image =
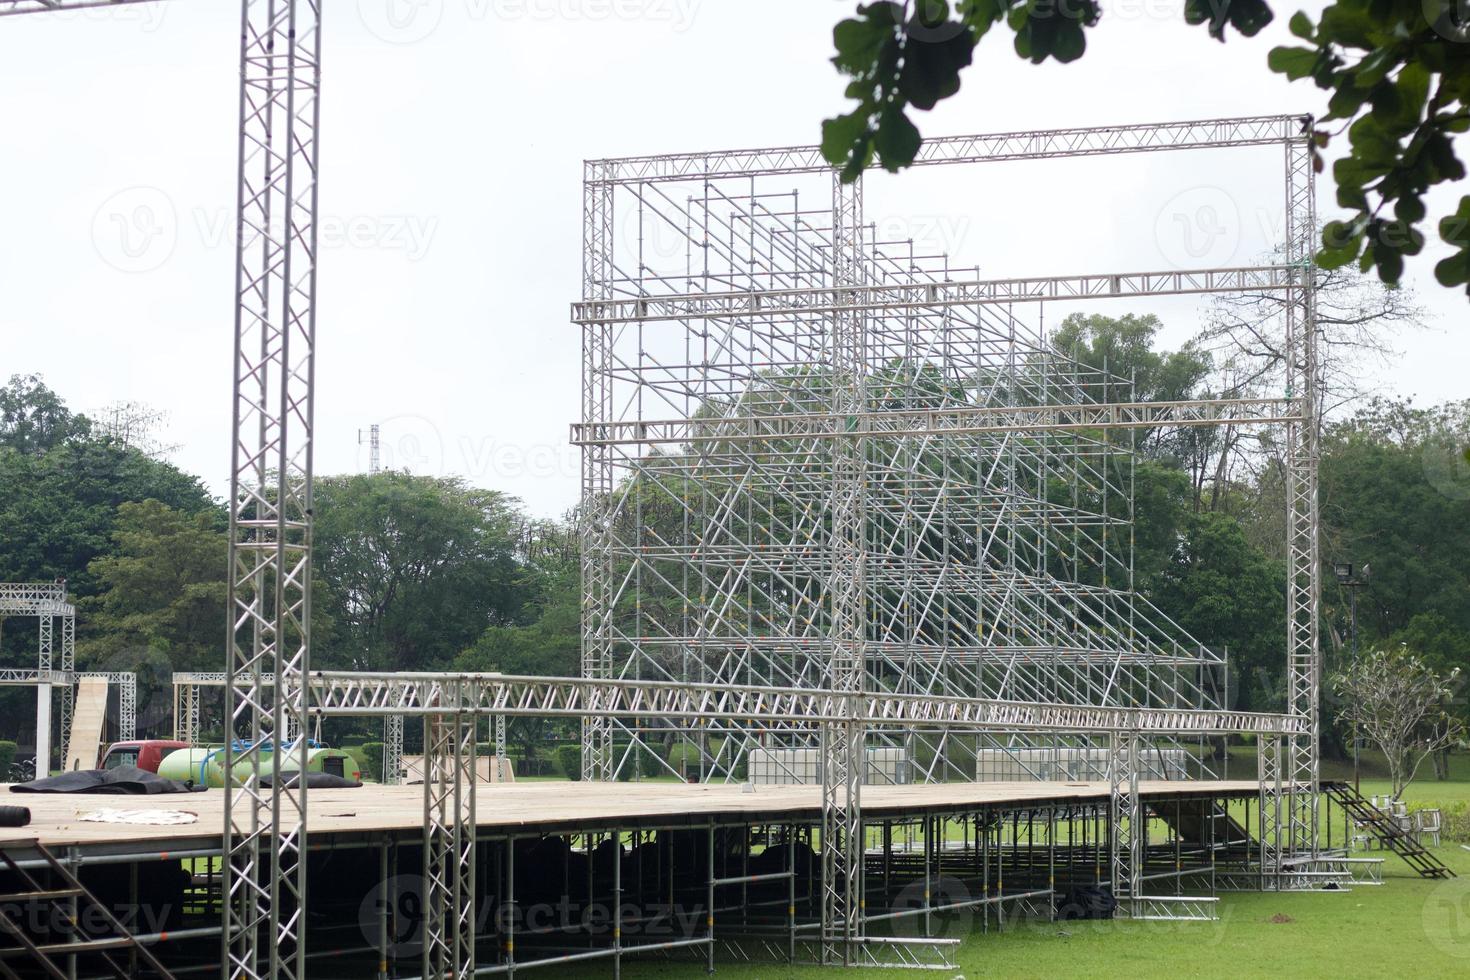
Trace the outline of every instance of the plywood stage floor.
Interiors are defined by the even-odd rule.
[[[813,819],[820,815],[820,787],[809,785],[762,785],[749,792],[740,785],[695,785],[659,782],[596,784],[551,781],[477,785],[476,826],[497,831],[541,831],[674,825],[715,820]],[[0,786],[0,803],[29,807],[33,818],[26,828],[0,828],[0,844],[36,840],[49,847],[77,846],[85,850],[133,852],[217,846],[223,824],[223,794],[220,790],[162,796],[12,794]],[[1022,808],[1029,804],[1083,802],[1108,798],[1106,782],[981,782],[864,787],[863,810],[868,818],[995,807]],[[313,847],[339,836],[417,831],[422,827],[423,787],[366,784],[359,788],[309,791],[309,828]],[[1255,781],[1153,781],[1140,783],[1140,794],[1149,799],[1255,796],[1259,787]],[[198,817],[193,823],[167,826],[89,822],[83,816],[104,809],[188,812]]]

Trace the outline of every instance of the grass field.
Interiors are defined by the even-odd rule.
[[[1421,879],[1391,854],[1385,856],[1383,886],[1361,886],[1347,892],[1298,894],[1221,893],[1219,921],[1208,923],[1112,922],[1024,923],[985,934],[958,926],[950,934],[962,939],[956,971],[935,976],[1028,978],[1089,977],[1150,978],[1339,977],[1470,977],[1470,852],[1448,841],[1435,853],[1461,877],[1440,882]],[[1447,804],[1470,800],[1470,755],[1453,758],[1450,781],[1435,781],[1427,765],[1405,794],[1409,802]],[[745,980],[816,979],[834,974],[829,968],[734,964],[718,963],[717,976]],[[634,980],[702,975],[702,966],[688,962],[655,963],[625,960],[623,975]],[[1390,790],[1381,758],[1365,752],[1360,764],[1363,795],[1384,794]],[[1254,776],[1254,750],[1244,749],[1230,764],[1233,778]],[[1323,777],[1352,780],[1351,763],[1323,763]],[[608,976],[606,964],[564,974],[587,978]],[[855,970],[852,975],[893,977],[892,971]]]
[[[1462,876],[1442,883],[1420,879],[1390,854],[1385,865],[1385,884],[1336,893],[1290,894],[1233,893],[1222,895],[1219,921],[1210,923],[1114,922],[1023,923],[1000,933],[973,931],[962,939],[956,973],[929,974],[939,976],[1028,978],[1089,977],[1151,978],[1334,977],[1470,977],[1470,854],[1453,845],[1438,849],[1439,856]],[[834,975],[830,968],[719,964],[717,977],[817,979]],[[627,978],[686,978],[704,973],[697,963],[654,963],[628,959],[622,971]],[[606,977],[605,964],[558,975]],[[851,975],[892,977],[892,971],[856,970]]]

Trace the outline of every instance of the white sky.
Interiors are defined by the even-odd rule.
[[[580,161],[588,157],[817,141],[820,119],[846,107],[829,59],[831,26],[854,7],[844,0],[326,0],[316,458],[318,473],[366,469],[357,429],[382,422],[386,464],[466,478],[520,496],[534,514],[557,515],[577,499],[577,457],[565,440],[578,408],[579,338],[567,315],[580,286]],[[168,411],[175,461],[223,492],[228,476],[239,10],[232,0],[169,0],[161,4],[0,20],[0,222],[0,374],[41,372],[73,407],[86,410],[124,399]],[[1167,269],[1185,244],[1169,215],[1214,213],[1223,232],[1198,264],[1248,264],[1269,241],[1280,210],[1280,151],[1239,150],[928,170],[869,181],[868,216],[886,229],[949,249],[957,262],[997,276]],[[1220,44],[1182,22],[1182,1],[1124,0],[1109,5],[1081,63],[1034,67],[1014,57],[1004,30],[982,43],[959,96],[919,121],[928,135],[1322,110],[1323,93],[1268,73],[1265,53],[1284,38],[1288,4],[1265,36]],[[1381,378],[1385,387],[1425,402],[1463,397],[1470,303],[1435,285],[1428,256],[1411,262],[1410,283],[1434,316],[1428,331],[1400,339],[1405,356]],[[1096,306],[1102,312],[1160,312],[1172,346],[1193,333],[1201,305],[1195,302]],[[1319,207],[1332,214],[1331,179],[1319,185]]]

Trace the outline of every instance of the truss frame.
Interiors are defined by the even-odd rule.
[[[1131,454],[1117,449],[1152,431],[1193,426],[1285,426],[1288,436],[1290,596],[1288,769],[1283,806],[1284,856],[1316,853],[1317,642],[1316,484],[1319,369],[1311,260],[1315,230],[1309,117],[1273,116],[926,140],[920,165],[1248,146],[1284,148],[1288,243],[1282,265],[988,280],[956,273],[943,257],[896,254],[861,224],[861,182],[835,182],[815,146],[589,160],[584,173],[584,290],[570,317],[583,328],[583,411],[571,437],[583,450],[583,677],[822,688],[839,697],[851,689],[850,650],[861,649],[858,682],[924,697],[963,696],[1087,704],[1213,709],[1223,697],[1219,657],[1194,642],[1131,590]],[[1280,291],[1288,303],[1289,382],[1282,398],[1154,404],[1133,401],[1131,380],[1048,361],[1043,339],[1018,328],[1018,308],[1051,300],[1244,291]],[[936,759],[916,768],[926,780],[964,774],[945,758],[954,736],[910,721],[903,732],[832,723],[779,744],[818,746],[822,763],[825,956],[855,937],[845,927],[843,829],[860,823],[860,789],[846,784],[869,738]],[[954,506],[994,515],[968,533],[985,543],[969,569],[945,552],[924,556],[925,541],[953,533],[943,497],[965,481],[931,463],[942,452],[987,460]],[[740,753],[771,738],[710,717],[689,736],[715,778],[735,778]],[[630,758],[643,730],[617,721],[584,729],[584,776],[608,779]],[[922,370],[894,381],[887,366],[911,358],[972,379],[969,398],[913,406]],[[1072,752],[1060,726],[1050,734],[990,732],[971,744],[1004,753],[1019,743]],[[933,610],[953,621],[955,593],[978,596],[977,628],[934,635]],[[1093,730],[1124,786],[1138,775],[1115,731]],[[686,244],[683,266],[649,245],[658,231]],[[1083,488],[1066,505],[1037,490],[1059,481]],[[1114,851],[1118,880],[1131,882],[1127,847]],[[804,373],[810,388],[782,390],[775,380]],[[789,189],[802,175],[834,181],[827,197],[810,182]]]
[[[225,770],[248,773],[239,785],[226,781],[223,878],[225,915],[221,957],[226,975],[244,979],[306,977],[304,924],[307,781],[272,780],[262,787],[262,749],[297,755],[299,771],[305,772],[306,689],[300,678],[309,670],[314,348],[317,234],[316,230],[321,31],[321,0],[242,0],[240,132],[232,466],[230,502],[230,567]],[[283,683],[266,683],[268,673]]]
[[[63,760],[70,743],[75,693],[72,686],[75,682],[75,607],[71,602],[64,582],[48,583],[0,583],[0,619],[18,616],[35,616],[38,621],[37,646],[37,667],[32,680],[17,683],[37,684],[36,752],[38,774],[48,763],[51,745],[50,741],[52,686],[61,686],[60,744]],[[58,618],[61,622],[60,669],[55,671],[56,624]]]

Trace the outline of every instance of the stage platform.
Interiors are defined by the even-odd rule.
[[[476,785],[476,824],[488,834],[569,832],[615,828],[664,827],[729,822],[807,822],[820,818],[820,787],[812,785],[760,785],[751,790],[741,784],[619,783],[592,785],[568,780]],[[133,853],[218,848],[223,819],[223,791],[215,789],[193,794],[154,796],[19,794],[0,788],[0,803],[27,806],[33,819],[27,827],[0,829],[0,843],[38,840],[49,848],[77,847],[82,853]],[[957,813],[988,809],[1022,810],[1032,806],[1097,803],[1109,798],[1107,782],[959,782],[955,783],[864,787],[863,816],[871,822],[937,813]],[[309,831],[313,848],[364,835],[407,838],[422,828],[423,787],[366,785],[356,789],[325,789],[309,791]],[[1150,801],[1190,798],[1255,798],[1259,788],[1255,781],[1182,780],[1141,782],[1139,795]],[[198,816],[193,823],[166,826],[93,822],[80,818],[103,808],[136,811],[183,811]]]

